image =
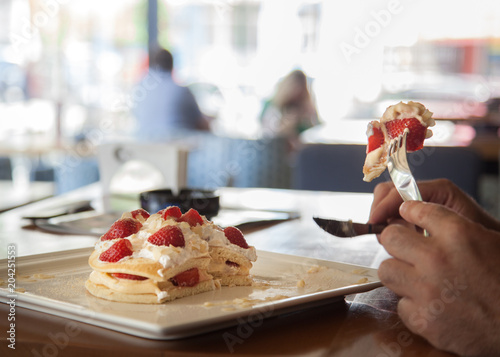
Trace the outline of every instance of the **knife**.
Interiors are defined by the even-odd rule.
[[[33,221],[40,220],[46,220],[52,218],[58,217],[75,213],[89,211],[94,210],[93,206],[91,201],[87,200],[81,200],[83,201],[72,202],[60,205],[56,207],[49,207],[44,209],[43,211],[33,212],[26,214],[21,218],[28,219]]]
[[[383,229],[388,225],[385,224],[355,223],[350,220],[348,221],[341,221],[330,219],[326,219],[317,217],[313,217],[313,219],[318,225],[320,227],[327,232],[338,237],[346,238],[353,237],[361,235],[370,234],[377,234],[381,233]]]

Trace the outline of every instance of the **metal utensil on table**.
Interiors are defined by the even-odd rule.
[[[381,233],[383,229],[388,225],[382,224],[357,223],[350,221],[341,221],[330,219],[326,219],[317,217],[313,217],[313,219],[318,225],[320,227],[327,232],[338,237],[345,238],[349,238],[362,235],[369,234],[377,234]]]
[[[409,130],[405,128],[403,134],[392,140],[389,145],[387,160],[387,167],[391,178],[403,201],[414,200],[423,201],[415,179],[412,174],[407,161],[407,148],[406,143]],[[424,235],[429,236],[428,232],[424,229]]]

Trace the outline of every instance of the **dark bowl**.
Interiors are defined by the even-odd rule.
[[[173,193],[171,189],[158,189],[140,193],[140,197],[141,207],[153,214],[169,206],[178,206],[183,213],[187,211],[191,208],[197,210],[200,214],[206,216],[208,220],[217,215],[220,207],[219,204],[219,197],[214,191],[197,189],[181,189],[177,195]]]

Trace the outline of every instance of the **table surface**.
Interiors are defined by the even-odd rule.
[[[107,355],[112,351],[115,356],[139,355],[146,356],[178,355],[185,356],[218,356],[222,355],[245,356],[265,355],[298,356],[447,356],[448,354],[434,348],[423,339],[411,333],[403,324],[396,313],[397,296],[383,287],[364,293],[347,296],[345,301],[269,318],[257,326],[239,325],[193,337],[171,341],[149,340],[113,331],[18,307],[16,309],[16,351],[9,349],[5,337],[0,342],[0,355],[69,356]],[[312,220],[312,216],[317,216],[366,221],[372,197],[368,194],[260,189],[224,188],[220,190],[221,206],[261,209],[295,210],[301,213],[301,218],[275,224],[267,224],[244,232],[248,242],[258,249],[368,266],[376,268],[387,255],[374,236],[370,235],[349,239],[342,239],[331,236],[319,229]],[[0,214],[0,258],[7,258],[7,244],[16,243],[18,256],[66,250],[93,246],[97,237],[54,234],[38,230],[21,217],[27,214],[65,203],[93,197],[99,200],[99,187],[92,185],[66,194],[37,202]],[[0,328],[3,337],[8,328],[9,305],[0,304]]]
[[[0,201],[0,212],[4,211],[36,201],[50,197],[55,193],[55,184],[52,182],[31,182],[27,185],[19,185],[10,180],[0,180],[0,193],[2,194],[2,198]]]

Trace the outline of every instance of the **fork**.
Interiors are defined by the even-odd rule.
[[[387,160],[387,168],[393,182],[403,201],[414,200],[423,201],[415,179],[412,174],[407,161],[407,149],[406,145],[409,129],[405,128],[403,134],[392,140],[389,145]],[[428,232],[424,229],[424,235],[429,236]]]

